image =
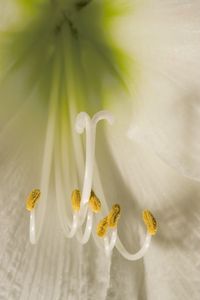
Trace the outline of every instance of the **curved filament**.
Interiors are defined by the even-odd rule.
[[[95,153],[96,128],[98,122],[102,120],[107,120],[111,125],[113,121],[113,116],[109,112],[105,111],[100,111],[94,115],[91,120],[89,116],[86,112],[79,113],[76,119],[75,128],[78,133],[81,134],[83,133],[85,128],[86,134],[86,156],[85,169],[81,200],[81,207],[79,213],[79,225],[82,226],[87,217],[86,227],[83,235],[80,229],[77,237],[80,243],[85,244],[89,239],[91,234],[93,222],[93,213],[88,208],[89,201],[92,189],[92,182],[94,165]]]
[[[93,225],[93,212],[89,210],[88,211],[87,213],[86,226],[83,234],[81,229],[80,227],[78,233],[77,231],[77,236],[76,236],[78,241],[82,244],[86,244],[88,241],[90,237]]]
[[[143,257],[147,251],[149,247],[151,242],[151,238],[152,236],[147,233],[146,236],[144,243],[140,250],[134,254],[129,253],[125,248],[121,241],[120,241],[119,237],[117,238],[116,245],[117,250],[120,252],[123,257],[129,260],[134,261],[139,259]]]
[[[112,114],[107,111],[100,111],[94,115],[92,119],[90,119],[89,115],[85,112],[83,112],[79,113],[76,119],[75,128],[78,133],[81,134],[83,133],[85,128],[86,134],[86,152],[85,169],[83,186],[82,193],[81,201],[81,205],[88,203],[90,195],[92,188],[92,183],[94,164],[95,150],[96,128],[98,122],[102,120],[107,120],[111,125],[113,122],[113,118]]]

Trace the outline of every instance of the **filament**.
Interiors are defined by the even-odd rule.
[[[81,228],[80,227],[78,233],[77,231],[77,236],[76,236],[78,241],[82,244],[86,244],[88,241],[90,237],[93,225],[93,212],[89,210],[87,212],[86,226],[83,234]]]
[[[47,127],[45,143],[44,149],[43,160],[41,175],[41,181],[40,188],[42,193],[41,198],[36,208],[33,209],[30,214],[30,228],[29,232],[30,236],[30,241],[32,244],[36,244],[40,237],[44,221],[46,209],[46,204],[48,195],[49,185],[50,174],[52,162],[53,147],[55,131],[56,114],[57,106],[57,102],[55,105],[55,100],[58,96],[58,71],[57,60],[54,67],[55,73],[53,80],[52,79],[53,85],[52,92],[50,97],[49,110]],[[38,214],[38,218],[36,218],[36,214]],[[36,226],[36,219],[37,221],[37,229]]]
[[[119,252],[120,252],[123,257],[127,259],[132,261],[140,259],[143,257],[149,248],[151,240],[151,234],[150,236],[147,232],[144,243],[139,251],[134,254],[131,253],[127,251],[122,243],[119,238],[118,236],[116,242],[116,247]]]
[[[77,230],[78,226],[78,212],[74,211],[72,219],[72,222],[67,225],[65,221],[65,215],[63,209],[59,204],[59,200],[61,201],[65,200],[65,198],[63,194],[63,189],[61,184],[62,180],[61,175],[60,163],[59,158],[58,147],[56,147],[55,158],[55,176],[56,190],[56,194],[57,198],[60,197],[57,200],[57,205],[59,217],[61,225],[63,231],[65,236],[68,238],[72,238],[75,234]]]
[[[86,218],[87,218],[85,230],[83,234],[80,228],[77,237],[78,241],[83,244],[89,240],[92,231],[93,217],[93,213],[88,209],[88,205],[92,190],[92,182],[94,165],[95,155],[96,127],[99,121],[103,120],[107,120],[111,125],[113,122],[113,116],[109,112],[105,111],[100,111],[94,115],[91,120],[89,116],[86,112],[79,113],[76,119],[75,128],[78,133],[81,134],[83,133],[85,128],[86,134],[86,150],[85,169],[83,185],[82,191],[81,202],[81,208],[79,214],[79,225],[82,226]]]
[[[116,243],[117,237],[117,228],[115,228],[112,232],[110,240],[109,239],[107,235],[104,239],[104,244],[105,252],[106,256],[110,256],[111,255]]]
[[[83,207],[89,200],[90,195],[92,188],[92,183],[94,164],[95,149],[96,129],[97,123],[102,120],[107,120],[111,125],[113,122],[113,116],[107,111],[100,111],[94,115],[92,119],[90,119],[89,115],[85,112],[83,112],[79,113],[76,119],[75,128],[77,132],[77,133],[81,134],[83,133],[85,128],[86,134],[86,156],[85,169],[83,187],[82,191],[81,204]]]

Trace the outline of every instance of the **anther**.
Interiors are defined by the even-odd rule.
[[[26,208],[28,211],[32,211],[34,209],[37,202],[38,201],[41,194],[41,193],[39,189],[34,189],[34,191],[33,189],[27,198],[26,203]]]
[[[80,209],[81,198],[80,191],[76,189],[76,190],[73,191],[71,196],[71,200],[72,208],[74,212],[78,212]]]
[[[95,191],[91,191],[91,193],[89,201],[89,206],[91,210],[95,213],[99,213],[101,210],[101,204],[100,200],[99,200],[94,192]]]
[[[151,235],[155,235],[157,231],[157,222],[153,215],[152,214],[149,210],[144,210],[142,216],[143,216],[143,220],[147,228],[148,233]]]
[[[120,214],[121,210],[120,205],[117,204],[113,205],[113,206],[108,216],[108,223],[109,227],[114,228],[117,226],[118,221],[120,217]]]
[[[96,232],[99,237],[105,237],[106,234],[108,229],[108,217],[103,218],[98,224],[97,227]]]

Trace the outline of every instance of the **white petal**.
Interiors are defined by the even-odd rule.
[[[183,174],[199,181],[200,177],[200,160],[199,156],[200,146],[199,142],[200,108],[199,67],[200,69],[200,22],[198,17],[200,6],[199,1],[149,1],[149,3],[140,7],[136,11],[136,15],[129,30],[127,35],[120,36],[133,55],[140,66],[140,71],[138,83],[135,94],[136,94],[135,101],[133,105],[133,120],[129,129],[129,136],[145,146],[151,151],[157,154],[166,162],[177,169]]]

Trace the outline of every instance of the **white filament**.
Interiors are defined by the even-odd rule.
[[[77,233],[77,237],[78,241],[82,244],[86,244],[88,241],[90,237],[92,231],[93,219],[93,212],[90,210],[88,210],[87,215],[86,225],[84,233],[83,234],[80,227],[79,231]]]
[[[123,257],[127,259],[132,261],[137,260],[143,257],[149,248],[152,236],[147,233],[146,236],[144,243],[140,250],[134,254],[129,253],[125,248],[119,238],[119,237],[117,238],[116,245],[117,250],[120,252]]]
[[[62,182],[60,166],[59,155],[58,151],[58,147],[56,147],[55,156],[55,178],[56,188],[57,204],[58,214],[62,230],[63,230],[65,237],[70,238],[71,238],[75,235],[78,225],[78,213],[76,212],[73,213],[73,217],[72,224],[66,224],[66,218],[64,209],[61,207],[60,202],[59,200],[63,201],[64,196],[63,194],[63,190],[61,182]]]
[[[29,235],[30,241],[33,245],[34,244],[36,243],[36,239],[35,224],[35,209],[33,209],[30,213],[30,220]]]
[[[42,168],[41,185],[41,195],[36,208],[35,208],[31,211],[30,218],[30,241],[32,244],[36,244],[39,239],[43,225],[45,216],[46,208],[46,203],[48,195],[50,173],[52,160],[53,144],[54,137],[55,121],[55,114],[56,116],[55,108],[53,104],[54,103],[50,103],[50,110],[48,123],[47,127],[47,131],[44,152],[44,156]],[[36,227],[36,213],[38,213],[39,221],[38,223],[37,221],[37,230]]]
[[[90,119],[89,115],[85,112],[83,112],[79,113],[76,119],[75,128],[78,133],[82,134],[85,128],[86,132],[86,155],[85,170],[83,186],[81,200],[81,204],[82,206],[87,203],[88,203],[92,187],[92,183],[94,164],[95,149],[96,129],[97,123],[101,120],[107,120],[111,125],[113,122],[113,116],[107,111],[100,111],[94,115],[92,119]]]
[[[104,239],[104,245],[106,256],[110,256],[112,253],[113,249],[115,246],[117,238],[117,228],[113,230],[112,233],[110,241],[109,242],[109,238],[106,236]]]
[[[149,248],[151,240],[151,235],[149,235],[147,231],[146,236],[144,243],[139,251],[133,254],[127,251],[122,243],[119,238],[117,234],[117,229],[113,229],[112,232],[110,240],[109,239],[107,235],[104,239],[104,248],[106,256],[110,257],[115,246],[119,252],[120,252],[123,257],[127,259],[132,261],[140,259],[143,257]]]
[[[111,124],[113,123],[114,119],[111,113],[107,111],[100,111],[94,115],[91,120],[89,116],[86,112],[79,113],[76,119],[75,128],[78,133],[81,134],[83,133],[85,128],[86,134],[86,157],[84,179],[81,197],[81,208],[79,214],[80,218],[79,219],[79,223],[80,227],[82,226],[86,218],[87,218],[85,230],[82,235],[81,227],[77,234],[77,238],[81,244],[87,243],[91,235],[93,222],[93,213],[89,210],[87,205],[89,200],[92,188],[92,182],[94,165],[95,155],[95,151],[96,129],[97,123],[102,120],[107,120]]]
[[[46,204],[48,195],[49,185],[50,174],[52,162],[52,157],[53,151],[55,130],[56,116],[57,104],[55,104],[55,99],[57,99],[58,90],[58,86],[57,82],[58,78],[57,66],[55,63],[55,78],[52,79],[54,83],[52,88],[52,92],[50,97],[49,110],[47,127],[45,143],[44,149],[43,160],[41,175],[41,185],[40,187],[41,191],[41,195],[37,205],[30,213],[30,230],[29,228],[30,241],[32,244],[36,244],[40,237],[44,221],[46,209]],[[36,226],[36,214],[38,214],[38,218],[39,222],[37,222],[37,229]]]

